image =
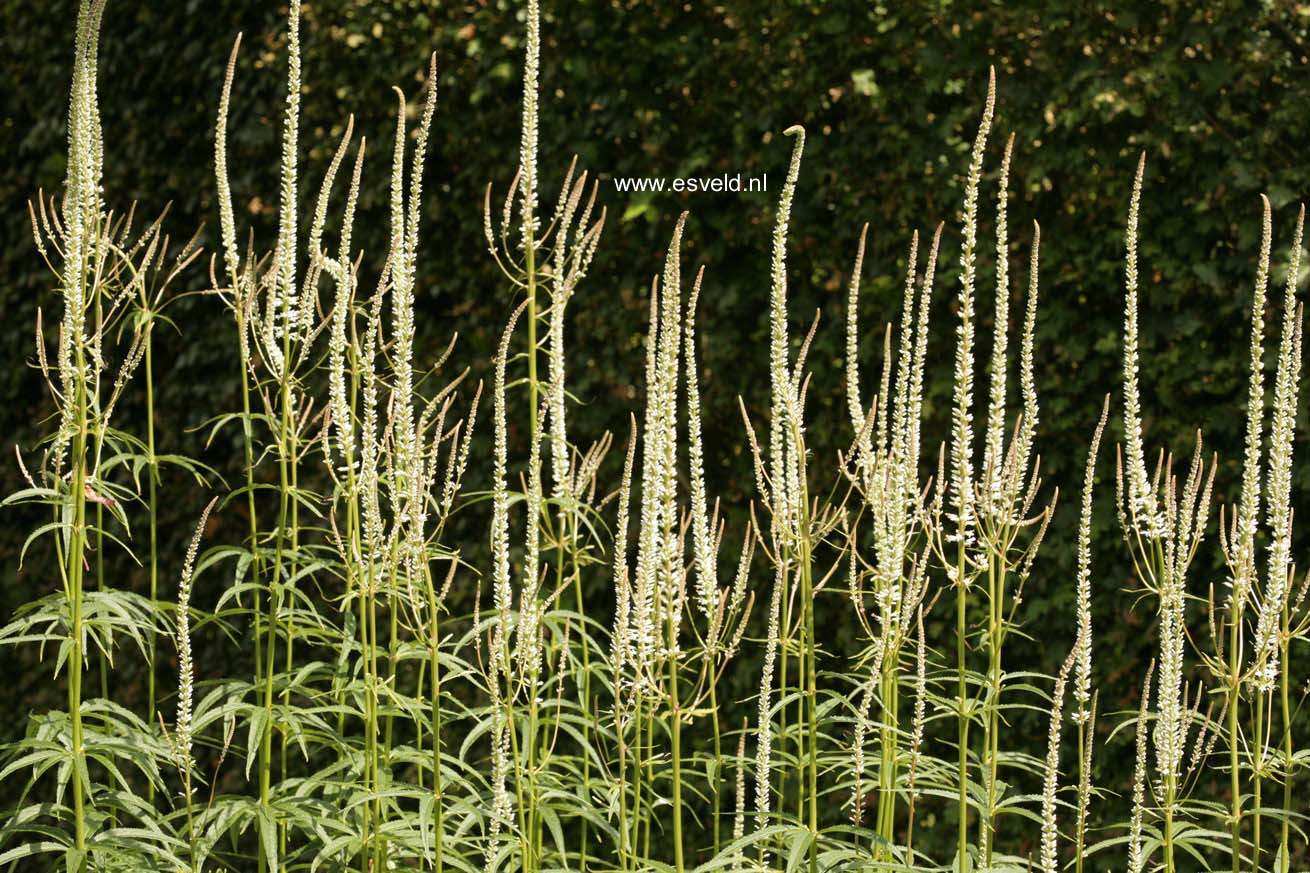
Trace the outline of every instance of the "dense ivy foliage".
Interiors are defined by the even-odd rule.
[[[865,0],[659,4],[573,0],[547,5],[543,57],[543,177],[558,180],[573,153],[598,177],[612,217],[589,282],[570,310],[572,426],[580,442],[622,422],[638,400],[648,285],[678,212],[691,210],[685,259],[708,265],[700,317],[707,473],[735,519],[743,519],[750,491],[736,397],[757,412],[767,408],[767,273],[763,257],[787,151],[778,134],[791,123],[804,123],[811,137],[792,220],[791,311],[822,313],[814,350],[810,448],[830,457],[848,438],[841,393],[845,289],[861,224],[870,224],[862,354],[869,365],[882,352],[881,322],[894,317],[910,232],[947,222],[940,289],[954,282],[960,177],[990,63],[999,75],[997,130],[1016,135],[1010,219],[1016,272],[1025,271],[1031,220],[1042,226],[1042,305],[1037,344],[1044,474],[1067,495],[1076,494],[1082,454],[1106,390],[1118,382],[1124,216],[1138,152],[1150,153],[1142,218],[1144,389],[1149,443],[1188,448],[1199,426],[1220,458],[1217,495],[1232,500],[1237,489],[1250,284],[1258,242],[1259,192],[1268,194],[1283,227],[1310,186],[1310,165],[1302,161],[1303,123],[1310,110],[1310,7],[1295,3],[869,3]],[[518,146],[518,4],[323,0],[305,8],[304,170],[321,175],[349,113],[370,141],[386,142],[396,82],[413,92],[429,51],[437,52],[441,96],[431,151],[418,286],[420,343],[433,354],[458,331],[463,358],[487,370],[510,299],[484,249],[480,213],[484,185],[507,186]],[[276,152],[283,10],[265,2],[112,4],[100,46],[107,190],[151,216],[171,203],[170,229],[181,234],[200,227],[207,251],[215,249],[217,220],[212,168],[213,122],[225,57],[236,32],[245,33],[230,132],[233,189],[245,221],[273,217],[275,205],[251,197],[276,189],[275,167],[262,157]],[[0,0],[0,50],[6,83],[0,95],[0,277],[0,354],[8,363],[29,359],[35,310],[49,301],[49,280],[31,241],[25,201],[39,190],[56,191],[63,176],[66,94],[72,0]],[[158,340],[160,416],[198,428],[168,431],[162,450],[192,454],[226,472],[240,469],[237,433],[206,446],[204,420],[235,407],[238,373],[229,361],[231,337],[215,301],[198,294],[178,305],[192,326],[212,310],[213,331],[162,332]],[[1108,712],[1133,705],[1140,665],[1150,658],[1149,614],[1134,614],[1126,552],[1097,554],[1098,662]],[[1075,508],[1069,499],[1056,517],[1023,609],[1030,628],[1065,622],[1072,611]],[[633,195],[615,191],[614,177],[721,175],[769,176],[768,194]],[[0,375],[5,442],[29,446],[44,408],[39,377],[15,365]],[[27,519],[12,510],[0,530],[0,614],[50,580],[17,567]],[[367,177],[356,235],[369,258],[385,250],[385,175]],[[6,710],[40,699],[17,651],[4,650]],[[166,504],[160,529],[180,557],[197,507]],[[946,438],[950,367],[928,391],[931,443]],[[844,602],[820,617],[826,644],[839,653],[848,637]],[[1096,509],[1100,542],[1117,538],[1109,499]],[[934,355],[949,355],[951,320],[937,317]],[[743,665],[733,699],[745,697],[757,672]],[[1050,673],[1056,657],[1033,645],[1025,654]],[[203,265],[185,277],[189,291],[209,287]],[[0,491],[13,491],[18,470],[6,462]],[[1103,767],[1120,767],[1123,745],[1100,759]],[[143,580],[141,569],[124,560],[120,572]],[[475,508],[463,523],[483,531]],[[1113,489],[1106,462],[1102,493]],[[474,466],[472,488],[488,474]]]

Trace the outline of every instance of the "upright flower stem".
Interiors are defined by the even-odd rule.
[[[74,341],[77,369],[74,406],[76,433],[73,444],[73,465],[70,497],[73,503],[73,515],[65,564],[65,574],[70,605],[70,651],[67,665],[68,675],[67,686],[68,706],[71,723],[72,782],[75,824],[75,847],[80,858],[78,870],[86,867],[86,824],[84,786],[88,779],[86,754],[84,746],[82,709],[83,649],[83,575],[85,544],[87,471],[88,413],[85,379],[85,355],[81,339]]]
[[[962,537],[958,549],[956,615],[956,637],[958,704],[958,752],[957,775],[958,782],[957,823],[957,844],[958,862],[963,870],[967,868],[968,846],[968,741],[970,714],[968,707],[966,668],[966,609],[967,589],[964,584],[965,572],[965,545]]]
[[[298,489],[299,483],[298,440],[293,419],[289,437],[290,451],[289,463],[291,496],[290,503],[289,551],[292,563],[287,574],[289,582],[295,578],[294,565],[299,552],[299,504]],[[285,676],[293,676],[294,659],[295,622],[289,619],[286,626]],[[280,772],[283,779],[288,777],[288,739],[286,733],[282,732],[279,737]],[[291,702],[291,689],[289,683],[283,688],[281,698],[283,707],[289,710]],[[294,593],[291,596],[294,603]],[[285,831],[283,837],[285,842]]]
[[[381,819],[380,804],[380,760],[378,736],[379,686],[377,619],[377,595],[378,581],[376,572],[371,563],[368,576],[367,613],[365,619],[367,642],[364,651],[366,685],[368,690],[366,696],[366,786],[373,797],[366,806],[365,850],[361,859],[361,873],[376,869],[379,852],[377,845]]]
[[[723,759],[721,743],[721,732],[717,696],[718,677],[711,665],[711,676],[709,686],[709,705],[712,727],[715,770],[715,777],[711,785],[713,825],[713,852],[716,857],[721,849],[721,790],[723,770]]]
[[[615,734],[618,753],[617,769],[618,773],[618,844],[616,848],[618,857],[619,871],[628,872],[631,852],[631,837],[629,824],[628,805],[627,761],[628,755],[625,737],[625,731],[620,718],[615,719]]]
[[[883,716],[880,734],[881,755],[879,777],[880,784],[878,833],[884,844],[878,853],[881,858],[886,856],[885,848],[894,842],[897,798],[897,782],[899,743],[899,687],[896,666],[893,659],[893,665],[884,668],[881,682],[882,686],[880,694],[882,700]],[[897,650],[894,643],[892,649]]]
[[[281,413],[278,437],[279,510],[273,566],[269,582],[270,588],[269,597],[263,682],[263,722],[261,735],[259,767],[260,779],[260,805],[265,810],[270,809],[271,789],[273,718],[273,695],[276,643],[280,623],[282,579],[289,517],[290,483],[288,434],[291,428],[290,393],[289,376],[283,374],[281,390]],[[272,860],[266,856],[265,844],[261,839],[260,858],[260,871],[272,867]]]
[[[283,364],[279,379],[279,396],[280,417],[276,436],[277,448],[279,506],[273,565],[269,583],[269,604],[263,682],[263,722],[260,745],[259,769],[260,775],[260,805],[265,814],[270,814],[272,760],[273,702],[276,645],[281,613],[283,565],[286,556],[289,522],[291,517],[293,448],[294,420],[292,406],[291,346],[292,314],[290,292],[284,290],[282,297],[283,334],[282,341]],[[260,840],[260,871],[272,868],[274,859],[267,857],[266,840]]]
[[[146,386],[146,438],[148,485],[149,543],[149,588],[151,605],[157,607],[158,597],[157,487],[159,476],[155,445],[154,389],[153,370],[153,314],[148,307],[143,313],[145,321],[145,340],[144,363]],[[148,656],[149,666],[147,681],[148,687],[148,700],[147,717],[153,719],[156,709],[156,633],[152,630],[149,636]],[[149,782],[147,800],[153,800],[155,786]]]
[[[634,867],[640,855],[643,818],[643,811],[645,760],[643,753],[644,713],[644,699],[639,689],[634,692],[632,707],[632,720],[634,727],[634,733],[632,749],[633,755],[633,799],[630,849]]]
[[[1252,859],[1251,864],[1253,873],[1260,873],[1263,771],[1266,759],[1265,708],[1267,693],[1262,689],[1256,689],[1255,700],[1253,732],[1254,733],[1253,746],[1256,762],[1252,774],[1252,832],[1251,836],[1252,848]]]
[[[95,521],[96,539],[94,549],[96,557],[96,590],[102,592],[106,590],[105,583],[105,562],[104,507],[98,502],[95,509]],[[104,653],[100,652],[97,659],[98,667],[100,694],[103,699],[109,699],[107,658]],[[154,657],[148,657],[149,662],[153,679]],[[150,640],[153,645],[154,636],[153,631],[150,635]],[[154,712],[153,704],[147,712]],[[148,655],[152,654],[148,646]]]
[[[779,710],[780,722],[778,738],[780,748],[786,750],[791,736],[790,707],[787,703],[790,687],[789,678],[791,619],[791,598],[783,595],[781,607],[781,623],[782,633],[778,642],[779,654]],[[777,770],[777,791],[779,812],[785,811],[787,803],[790,768],[779,766]],[[790,547],[783,546],[783,566],[789,569],[791,562]],[[803,757],[803,737],[798,736],[796,742],[798,763]],[[783,849],[783,838],[781,834],[777,838],[779,852]],[[783,570],[783,579],[789,579],[788,570]],[[798,710],[804,704],[797,700]],[[801,814],[798,798],[798,815]],[[798,786],[803,785],[798,778]]]
[[[808,532],[808,500],[804,479],[804,463],[802,459],[800,506],[802,533],[799,563],[801,578],[801,594],[804,625],[804,644],[801,652],[803,676],[805,684],[806,746],[805,760],[808,826],[810,832],[809,867],[811,873],[818,873],[818,738],[817,715],[817,653],[813,601],[812,555]]]
[[[1161,777],[1163,817],[1162,842],[1164,861],[1163,869],[1168,873],[1174,873],[1175,868],[1174,845],[1175,828],[1174,823],[1178,791],[1177,774],[1173,766],[1169,766]],[[1164,582],[1168,570],[1164,548],[1161,538],[1156,538],[1151,541],[1154,564],[1153,578]],[[1161,681],[1160,701],[1158,705],[1162,707],[1171,705],[1166,700],[1165,683]],[[1171,704],[1179,707],[1178,701]]]
[[[655,787],[655,727],[656,721],[655,704],[652,700],[647,707],[646,734],[645,777],[650,796],[643,812],[643,856],[649,858],[652,853],[652,820],[654,816],[653,808]]]
[[[1227,724],[1229,746],[1230,794],[1230,849],[1231,873],[1240,873],[1242,853],[1241,849],[1243,808],[1241,793],[1240,743],[1238,735],[1239,712],[1241,700],[1240,651],[1240,617],[1234,616],[1230,624],[1229,647],[1229,677]]]
[[[995,793],[995,787],[997,764],[993,744],[996,738],[997,716],[1000,692],[1000,661],[999,630],[1004,594],[1004,575],[998,571],[998,557],[992,554],[988,560],[988,633],[986,639],[988,654],[988,676],[987,705],[983,720],[984,777],[986,784],[986,805],[979,822],[982,862],[984,867],[990,867],[993,848]]]
[[[430,568],[425,566],[425,576],[429,606],[429,645],[431,702],[431,717],[433,784],[432,791],[434,802],[433,844],[434,868],[437,873],[443,870],[444,809],[443,786],[441,771],[442,727],[441,711],[442,687],[439,655],[440,642],[439,608]]]
[[[1292,714],[1289,689],[1290,613],[1286,599],[1283,605],[1280,662],[1280,692],[1283,763],[1283,811],[1281,826],[1279,864],[1285,865],[1275,873],[1285,873],[1290,863],[1290,820],[1293,814],[1293,786],[1295,767],[1292,738]]]
[[[581,624],[580,631],[582,654],[583,680],[579,689],[581,694],[584,712],[592,711],[590,648],[585,620],[583,589],[583,577],[577,565],[576,551],[570,549],[572,565],[571,573],[575,598],[575,605]],[[580,827],[580,852],[579,863],[582,869],[586,869],[589,833],[589,821],[583,817]],[[585,747],[582,756],[582,778],[584,791],[590,791],[590,755]],[[576,535],[572,520],[561,507],[560,516],[561,531],[568,529],[568,542],[573,542]],[[591,745],[592,720],[589,716],[583,723],[584,745]],[[558,556],[561,573],[564,563],[564,541],[562,538]]]
[[[1077,745],[1079,760],[1079,789],[1081,794],[1081,786],[1092,777],[1085,768],[1087,758],[1084,752],[1087,743],[1092,741],[1091,730],[1087,721],[1080,719],[1077,724]],[[1084,831],[1086,810],[1083,806],[1081,795],[1079,801],[1076,850],[1075,861],[1075,873],[1083,873],[1084,865]]]
[[[1000,721],[1003,669],[1002,652],[1005,633],[1005,603],[1008,568],[1004,554],[996,554],[989,559],[989,589],[988,640],[989,658],[988,677],[989,681],[988,704],[984,722],[984,744],[986,759],[986,785],[987,807],[981,820],[983,866],[991,867],[995,842],[995,813],[999,758]],[[999,541],[1008,542],[1008,533],[1002,532]]]
[[[681,731],[682,716],[678,672],[678,658],[676,652],[677,621],[671,619],[668,623],[668,643],[671,654],[668,659],[668,687],[670,718],[673,812],[672,816],[675,869],[679,873],[685,870],[683,842],[683,813]]]
[[[975,254],[977,238],[977,199],[986,143],[991,127],[995,102],[995,72],[992,68],[989,77],[985,109],[973,146],[965,188],[960,266],[959,321],[956,346],[951,445],[951,481],[956,521],[957,554],[954,569],[957,598],[958,744],[958,862],[961,870],[968,869],[968,735],[971,715],[966,672],[968,569],[966,551],[972,540],[975,525],[973,444],[974,314]]]

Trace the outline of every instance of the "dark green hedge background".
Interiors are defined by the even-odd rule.
[[[791,145],[779,132],[800,121],[810,133],[793,220],[790,270],[795,332],[819,309],[823,319],[814,352],[810,442],[825,460],[849,438],[841,378],[846,284],[861,223],[870,222],[862,352],[866,372],[876,367],[884,324],[895,315],[909,233],[947,221],[936,307],[928,446],[943,438],[949,394],[961,176],[983,99],[988,64],[998,71],[997,132],[988,158],[994,172],[1006,134],[1016,134],[1011,206],[1012,274],[1024,286],[1032,219],[1042,222],[1042,299],[1038,341],[1042,468],[1065,497],[1025,598],[1023,616],[1040,644],[1016,644],[1014,666],[1052,667],[1071,638],[1074,526],[1084,452],[1104,393],[1118,389],[1124,215],[1137,153],[1149,152],[1142,222],[1144,396],[1149,442],[1189,453],[1198,426],[1221,458],[1217,495],[1234,496],[1244,412],[1249,301],[1259,230],[1259,192],[1272,198],[1280,279],[1298,199],[1310,190],[1305,148],[1310,106],[1310,5],[1286,2],[912,2],[734,0],[683,2],[544,2],[542,177],[551,198],[572,153],[598,177],[610,218],[599,258],[570,309],[572,432],[579,440],[626,429],[626,413],[639,403],[646,288],[679,210],[691,209],[686,259],[709,265],[700,316],[710,482],[741,521],[750,479],[735,397],[761,416],[767,411],[767,257],[772,211]],[[463,362],[484,374],[510,300],[482,245],[480,208],[484,184],[508,185],[516,164],[521,20],[518,3],[319,0],[305,4],[302,190],[313,193],[349,112],[372,146],[358,239],[375,262],[385,241],[385,145],[392,134],[392,84],[417,92],[429,52],[437,52],[441,95],[429,165],[420,267],[420,332],[431,350],[459,331]],[[217,222],[212,174],[213,123],[224,61],[236,32],[246,34],[232,102],[230,174],[243,224],[254,223],[270,246],[284,70],[285,9],[275,2],[110,2],[100,45],[108,200],[152,213],[172,203],[169,227],[181,238],[203,223],[212,250]],[[0,434],[5,442],[31,446],[49,406],[30,361],[35,308],[58,306],[27,231],[26,198],[62,184],[73,0],[0,0]],[[182,430],[238,406],[230,323],[215,301],[195,296],[176,307],[182,333],[159,337],[162,451],[185,451],[231,470],[236,433],[205,451],[200,434]],[[1136,610],[1113,510],[1113,445],[1102,452],[1095,563],[1097,666],[1106,711],[1129,705],[1153,646],[1151,610]],[[613,176],[722,174],[769,175],[769,193],[638,196],[615,192]],[[0,518],[0,616],[56,583],[37,562],[16,568],[25,519],[11,511]],[[47,673],[28,669],[34,654],[4,651],[1,702],[11,714],[39,705]],[[184,539],[202,500],[178,474],[166,480],[165,539]],[[824,635],[838,653],[851,636],[844,599],[832,598]],[[1224,581],[1212,535],[1194,589]],[[1305,496],[1310,460],[1300,434],[1297,500]],[[125,565],[117,584],[142,586],[142,572]],[[6,445],[2,479],[10,491],[17,473]],[[197,268],[183,286],[202,289],[208,277]],[[164,579],[174,579],[176,550],[166,551]],[[743,694],[755,680],[749,664],[738,673]],[[995,173],[985,188],[989,236]]]

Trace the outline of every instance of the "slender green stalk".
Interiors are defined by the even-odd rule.
[[[999,640],[1001,613],[1004,595],[1004,575],[998,571],[996,554],[988,557],[988,630],[986,638],[988,653],[988,678],[987,705],[983,720],[984,777],[986,784],[986,806],[979,818],[981,856],[983,867],[991,867],[994,836],[995,784],[996,780],[997,762],[993,744],[996,739],[1000,691],[1000,649]]]
[[[83,572],[85,549],[86,495],[87,482],[86,453],[88,434],[88,415],[85,380],[85,355],[81,342],[74,342],[77,371],[74,405],[76,433],[73,443],[72,469],[70,498],[73,504],[72,523],[69,533],[65,569],[70,606],[70,650],[67,665],[68,674],[67,687],[68,707],[71,724],[72,783],[75,825],[75,848],[79,856],[78,869],[85,869],[87,834],[84,789],[88,777],[86,752],[83,739],[82,684],[84,663],[83,642]]]
[[[156,455],[153,362],[153,312],[148,308],[143,312],[145,337],[144,365],[146,386],[146,439],[148,486],[149,588],[152,607],[158,606],[158,547],[157,524],[157,488],[159,480],[158,460]],[[147,716],[153,720],[156,709],[156,634],[152,629],[148,639],[148,698]],[[153,801],[154,787],[152,782],[148,787],[147,800]]]
[[[289,597],[293,607],[295,600],[294,588],[295,566],[300,547],[299,498],[299,447],[293,419],[288,439],[289,447],[290,498],[289,553],[291,562],[287,574],[290,590]],[[294,650],[296,623],[291,612],[286,623],[285,660],[285,676],[289,678],[294,675]],[[279,771],[283,779],[288,778],[288,738],[285,731],[279,735]],[[291,712],[291,689],[289,681],[282,690],[281,700],[284,711]],[[284,827],[282,831],[282,854],[285,855],[287,835]]]
[[[434,868],[437,873],[441,873],[444,866],[444,810],[443,783],[441,771],[442,737],[442,685],[440,663],[440,622],[439,609],[429,566],[425,574],[429,605],[429,656],[430,660],[431,716],[432,751],[434,818],[433,828],[434,838]]]
[[[883,843],[877,854],[881,858],[887,858],[886,849],[894,843],[896,814],[899,747],[899,697],[898,666],[896,662],[897,646],[893,642],[890,666],[884,665],[880,692],[883,714],[880,732],[880,746],[881,750],[879,779],[880,785],[879,800],[878,833]]]
[[[275,654],[282,604],[282,580],[286,555],[292,495],[291,470],[293,459],[290,441],[293,427],[290,367],[291,330],[284,331],[283,343],[284,368],[280,378],[280,418],[277,436],[277,448],[279,508],[274,557],[271,574],[263,682],[263,720],[259,755],[260,805],[266,810],[270,808],[271,795],[274,679],[275,671]],[[260,870],[271,868],[273,859],[267,857],[265,842],[260,840]],[[283,295],[284,324],[290,324],[290,296]]]
[[[1263,776],[1266,759],[1265,714],[1266,692],[1258,688],[1255,697],[1253,732],[1253,753],[1257,759],[1252,771],[1252,829],[1251,833],[1252,853],[1251,870],[1255,873],[1259,873],[1261,853],[1262,798]]]
[[[389,619],[387,653],[387,670],[386,687],[397,688],[397,672],[400,637],[399,630],[399,581],[397,577],[400,559],[397,553],[398,545],[393,547],[386,596],[386,607]],[[388,707],[383,732],[382,752],[379,759],[381,763],[380,792],[392,783],[393,739],[395,720],[395,706]],[[377,822],[378,834],[375,857],[375,869],[387,869],[389,849],[388,843],[380,831],[387,823],[389,816],[384,814],[380,796],[377,811],[379,817]]]
[[[263,689],[263,718],[258,765],[259,769],[260,803],[265,810],[270,807],[271,793],[274,680],[276,641],[279,633],[284,552],[285,548],[284,540],[288,517],[289,482],[286,452],[280,449],[278,455],[279,481],[279,506],[274,557],[269,584],[268,610],[264,648]],[[285,449],[285,433],[289,420],[289,401],[283,400],[282,432],[278,436],[279,448]],[[271,866],[273,859],[266,857],[265,844],[261,841],[261,871]],[[283,397],[289,392],[284,388]]]
[[[996,554],[989,557],[988,572],[989,605],[987,646],[989,650],[988,688],[988,704],[984,722],[984,745],[986,757],[986,786],[987,806],[985,814],[980,817],[981,842],[984,868],[992,865],[995,837],[995,821],[999,759],[1000,723],[1003,671],[1002,652],[1006,628],[1005,604],[1008,567],[1004,554]],[[1003,532],[999,539],[1003,543],[1008,541],[1008,532]]]
[[[365,652],[366,666],[366,680],[368,687],[365,731],[367,739],[367,773],[366,786],[370,795],[368,806],[368,823],[364,854],[368,859],[361,873],[374,869],[380,859],[381,798],[380,756],[378,739],[379,723],[379,684],[378,652],[380,647],[378,640],[377,601],[377,580],[374,573],[370,572],[367,618],[368,644]]]
[[[641,812],[642,804],[642,777],[644,772],[641,745],[642,722],[639,692],[634,692],[630,720],[634,727],[631,749],[632,761],[631,779],[632,785],[632,803],[626,835],[626,844],[622,847],[628,857],[625,861],[630,869],[635,869],[640,845]],[[626,734],[619,725],[616,729],[621,743]],[[621,756],[620,761],[622,775],[626,775],[626,762]],[[620,786],[622,792],[625,784],[621,781]]]
[[[968,740],[970,716],[966,672],[966,605],[967,589],[964,583],[966,567],[964,541],[959,543],[956,588],[956,639],[958,698],[958,756],[957,773],[958,783],[957,826],[958,835],[957,850],[960,869],[967,869],[968,849]]]
[[[674,620],[669,620],[667,631],[667,641],[671,653],[668,659],[668,692],[670,715],[672,782],[674,866],[677,873],[682,873],[685,869],[683,843],[683,812],[681,730],[682,714],[677,651],[677,627]]]
[[[105,544],[104,505],[97,500],[95,510],[96,539],[94,548],[96,563],[96,591],[105,592]],[[99,676],[100,692],[103,699],[109,700],[107,656],[100,650],[97,657]],[[103,294],[95,293],[94,308],[95,329],[99,332],[105,329]],[[150,681],[153,685],[155,662],[153,656],[153,648],[155,641],[155,634],[153,628],[149,634],[149,649]],[[104,421],[96,428],[97,456],[106,436],[106,427]],[[100,407],[99,387],[97,383],[93,388],[92,402],[95,407]],[[152,699],[150,707],[147,711],[147,717],[153,720],[155,711]],[[152,609],[157,605],[155,601],[156,595],[152,589]],[[153,791],[153,785],[149,785],[149,790]]]
[[[240,375],[242,407],[242,426],[246,503],[248,521],[250,560],[249,569],[253,594],[252,612],[255,620],[254,635],[254,680],[256,688],[262,686],[263,662],[263,598],[261,592],[261,565],[258,518],[255,495],[254,442],[251,409],[251,390],[249,374],[250,361],[243,351],[240,361]],[[244,319],[238,318],[238,332],[246,331]],[[238,279],[233,276],[234,288]]]
[[[811,545],[808,534],[807,495],[802,471],[801,481],[802,533],[799,565],[801,578],[801,595],[805,627],[802,660],[804,674],[807,745],[805,762],[806,772],[806,791],[808,803],[808,826],[811,837],[809,852],[809,868],[812,873],[817,873],[819,832],[818,821],[818,739],[817,712],[817,654],[813,602],[814,595]]]
[[[591,710],[591,670],[590,649],[586,624],[583,595],[583,577],[578,567],[576,551],[570,548],[572,585],[575,595],[575,607],[581,623],[579,636],[582,649],[583,680],[580,686],[582,710],[588,714]],[[592,733],[592,720],[589,716],[583,722],[582,777],[583,791],[590,792],[590,749]],[[589,834],[588,821],[584,816],[580,824],[580,852],[579,863],[582,870],[587,868],[588,838]],[[569,533],[568,542],[575,542],[576,535],[571,517],[566,518],[565,511],[561,506],[559,519],[562,531],[568,526]],[[564,549],[565,540],[562,535],[557,558],[561,573],[565,558]]]
[[[1083,798],[1082,787],[1091,778],[1086,766],[1088,758],[1084,751],[1093,738],[1088,722],[1079,719],[1077,723],[1077,746],[1079,761],[1079,793],[1078,820],[1076,824],[1075,839],[1075,860],[1074,865],[1075,873],[1082,873],[1084,866],[1084,830],[1087,811],[1082,802]]]
[[[628,752],[626,744],[626,730],[620,718],[615,718],[615,735],[618,753],[617,768],[618,800],[619,807],[617,832],[619,841],[616,849],[620,871],[628,872],[631,850],[631,837],[628,810],[628,789],[627,774]]]
[[[96,559],[96,590],[105,592],[105,563],[104,506],[97,503],[95,510],[96,541],[94,548]],[[102,651],[97,653],[97,659],[100,693],[103,699],[109,700],[107,656]],[[151,646],[153,646],[155,635],[152,631],[149,637]],[[150,682],[152,688],[154,677],[152,668]],[[154,660],[152,656],[148,661],[153,668]],[[154,712],[153,704],[147,712]]]
[[[1175,814],[1178,801],[1177,774],[1171,765],[1162,776],[1161,780],[1163,791],[1161,801],[1163,812],[1162,841],[1164,860],[1163,869],[1168,873],[1175,873]],[[1154,562],[1154,579],[1165,580],[1167,569],[1164,545],[1158,536],[1151,541],[1152,555]],[[1164,683],[1161,682],[1161,699],[1158,705],[1162,708],[1169,705],[1165,700]],[[1180,702],[1173,702],[1174,706],[1181,706]]]
[[[789,667],[791,656],[791,597],[783,595],[781,607],[781,622],[782,634],[778,642],[779,656],[779,711],[780,721],[778,738],[780,749],[787,750],[791,736],[791,708],[787,702],[791,690],[789,680]],[[776,768],[778,785],[777,790],[779,813],[785,812],[787,804],[787,793],[791,768],[781,766]],[[795,742],[797,750],[796,762],[803,760],[803,737],[798,734]],[[783,567],[790,567],[791,558],[789,545],[783,548]],[[776,838],[778,852],[782,852],[785,846],[782,834]],[[798,794],[803,793],[803,789],[798,780]],[[800,805],[801,800],[798,796],[798,817],[801,813]],[[784,569],[783,578],[788,580],[789,576]],[[797,700],[798,711],[803,704]]]
[[[1241,849],[1243,809],[1241,790],[1240,746],[1238,732],[1239,714],[1241,701],[1240,650],[1240,618],[1235,616],[1230,622],[1229,647],[1229,657],[1227,730],[1229,746],[1230,834],[1230,849],[1231,873],[1240,873],[1242,853]]]
[[[645,758],[646,772],[645,777],[650,796],[647,800],[642,816],[643,836],[643,844],[642,857],[649,858],[652,853],[652,837],[653,801],[655,793],[655,775],[654,762],[655,728],[656,718],[654,710],[655,706],[654,702],[648,702],[646,722],[646,753]]]
[[[717,694],[718,676],[711,665],[712,674],[709,685],[709,696],[708,701],[712,727],[714,764],[712,771],[714,776],[711,786],[712,804],[713,853],[716,857],[721,850],[721,789],[724,772],[718,700]]]
[[[1283,605],[1280,662],[1280,693],[1283,763],[1283,810],[1281,825],[1279,862],[1283,867],[1276,873],[1286,873],[1290,863],[1290,823],[1293,813],[1293,786],[1296,762],[1294,758],[1292,736],[1293,716],[1290,704],[1290,666],[1289,662],[1290,648],[1290,612],[1287,599]]]
[[[540,835],[542,827],[538,772],[539,735],[542,729],[539,717],[539,703],[535,687],[529,689],[528,718],[525,732],[526,740],[526,762],[528,811],[528,827],[523,839],[524,865],[524,872],[540,870],[540,859],[539,855]]]

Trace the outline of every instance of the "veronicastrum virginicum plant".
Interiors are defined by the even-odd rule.
[[[1264,340],[1273,215],[1267,202],[1252,313],[1247,428],[1239,496],[1219,527],[1230,587],[1210,602],[1211,650],[1201,650],[1188,628],[1195,559],[1204,546],[1214,479],[1199,450],[1181,479],[1165,454],[1152,474],[1145,455],[1139,369],[1137,231],[1143,164],[1133,189],[1127,242],[1120,515],[1138,578],[1158,616],[1159,656],[1139,676],[1134,779],[1095,785],[1091,763],[1107,689],[1097,684],[1092,618],[1106,546],[1093,535],[1096,457],[1109,414],[1108,401],[1086,450],[1073,578],[1051,577],[1037,553],[1055,509],[1039,477],[1036,333],[1040,231],[1034,223],[1021,328],[1011,343],[1010,138],[995,174],[993,323],[986,392],[977,392],[982,189],[997,100],[992,76],[964,175],[950,425],[934,471],[923,445],[936,422],[928,340],[944,234],[911,235],[897,328],[887,327],[873,396],[862,394],[860,287],[869,240],[862,232],[847,290],[845,385],[850,443],[831,459],[812,452],[807,430],[832,425],[811,409],[808,357],[819,323],[792,337],[786,257],[806,134],[796,125],[768,257],[769,410],[753,415],[740,403],[758,507],[726,507],[709,492],[703,397],[715,384],[701,364],[697,309],[712,301],[713,274],[701,268],[684,288],[682,215],[650,289],[643,408],[631,412],[620,462],[610,432],[578,436],[569,429],[567,315],[587,289],[606,216],[596,179],[569,164],[547,219],[538,171],[543,10],[526,0],[520,166],[495,210],[489,186],[481,224],[512,305],[490,372],[490,420],[478,422],[482,386],[454,362],[454,338],[432,359],[421,341],[424,168],[437,107],[434,57],[416,111],[398,91],[382,252],[361,252],[354,233],[365,212],[366,142],[348,115],[324,167],[302,166],[300,3],[289,7],[275,239],[267,251],[240,241],[227,131],[239,55],[235,44],[218,98],[215,164],[220,235],[207,286],[232,315],[241,410],[213,419],[210,433],[239,426],[242,476],[214,499],[202,466],[155,451],[175,423],[155,420],[154,331],[199,252],[106,207],[96,77],[101,1],[85,0],[77,24],[65,194],[32,204],[32,228],[62,305],[53,356],[38,322],[37,365],[53,397],[52,436],[19,459],[26,486],[8,499],[49,513],[25,549],[25,569],[52,583],[0,630],[0,639],[50,655],[66,708],[33,715],[27,736],[8,750],[0,777],[19,797],[0,830],[0,861],[22,869],[340,871],[1003,869],[1113,867],[1290,871],[1306,850],[1297,819],[1296,647],[1307,636],[1306,581],[1294,569],[1293,462],[1302,341],[1298,291],[1301,220],[1290,251],[1267,428]],[[1054,677],[1014,670],[1005,643],[1023,630],[1023,588],[1033,576],[1069,589],[1073,643]],[[160,529],[161,467],[187,469],[199,524],[171,539]],[[830,581],[843,573],[855,646],[818,627]],[[744,655],[762,664],[758,694],[731,700],[723,676]],[[108,583],[142,539],[141,595]],[[123,658],[140,658],[148,681],[140,700],[112,674]],[[115,410],[137,395],[147,411],[139,434],[115,426]],[[170,675],[159,637],[175,640],[177,690],[160,693],[154,677]],[[486,543],[458,536],[457,512],[488,519]],[[1109,791],[1132,799],[1128,821],[1105,820]],[[1041,711],[1045,736],[1022,736],[1022,710]],[[160,579],[177,578],[176,604],[161,603]],[[180,555],[162,554],[158,544],[191,536]],[[489,458],[475,451],[479,427],[490,437]],[[244,654],[210,665],[209,652]]]

